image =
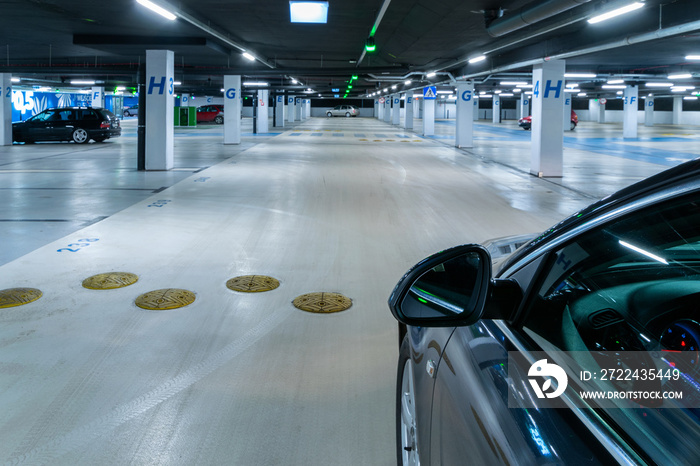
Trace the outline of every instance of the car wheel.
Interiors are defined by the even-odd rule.
[[[572,122],[571,122],[570,126],[570,130],[573,131],[576,127],[576,123]]]
[[[350,117],[352,115],[348,112],[346,112],[345,116],[348,117]]]
[[[130,117],[131,115],[129,111],[124,111],[124,116],[126,117]]]
[[[333,116],[331,112],[327,112],[327,117],[332,117]]]
[[[75,128],[72,134],[72,139],[74,142],[78,144],[82,144],[88,142],[89,138],[87,131],[81,128]]]
[[[223,124],[224,120],[222,116],[216,116],[214,120],[215,123],[218,124]]]
[[[417,440],[417,433],[415,413],[415,396],[413,370],[408,339],[405,336],[400,348],[397,375],[396,420],[397,464],[401,466],[419,466],[420,462]]]

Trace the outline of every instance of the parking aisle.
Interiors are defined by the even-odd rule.
[[[1,459],[29,464],[199,464],[395,465],[394,426],[397,327],[385,303],[395,283],[410,266],[429,254],[450,246],[511,234],[540,231],[589,201],[573,192],[553,190],[549,184],[496,164],[488,164],[431,140],[404,142],[376,136],[404,133],[373,119],[313,119],[225,158],[227,148],[216,139],[176,147],[176,157],[197,157],[181,150],[196,150],[199,144],[220,161],[104,219],[50,243],[0,267],[0,289],[34,288],[43,295],[29,304],[0,309],[0,359]],[[353,300],[350,308],[342,312],[312,313],[297,309],[291,301],[310,292],[339,293]],[[279,280],[280,286],[267,292],[245,293],[229,289],[226,282],[241,275],[266,275]],[[86,289],[83,280],[107,272],[125,272],[139,277],[133,285],[107,290]],[[145,302],[162,310],[148,310],[136,305]]]

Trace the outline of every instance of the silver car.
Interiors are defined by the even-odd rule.
[[[697,464],[700,457],[700,176],[700,159],[678,166],[629,187],[590,206],[534,238],[500,239],[487,247],[471,244],[444,250],[420,262],[401,279],[388,302],[399,323],[400,354],[397,375],[397,456],[399,465],[460,464],[496,465],[619,464]]]
[[[138,114],[138,105],[133,105],[133,106],[125,108],[123,111],[123,115],[124,117],[137,116]]]
[[[351,105],[339,105],[331,109],[327,110],[326,114],[328,117],[339,116],[351,117],[355,117],[359,115],[359,108]]]

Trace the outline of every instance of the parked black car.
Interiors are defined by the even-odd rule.
[[[13,123],[13,141],[17,142],[56,141],[73,141],[78,144],[87,143],[91,138],[97,142],[102,142],[111,137],[117,137],[121,135],[121,129],[119,121],[113,113],[103,108],[79,107],[66,107],[49,109],[35,115],[22,122]]]
[[[507,257],[497,257],[502,247],[463,245],[435,254],[416,265],[400,280],[388,303],[399,323],[400,353],[397,382],[397,453],[399,465],[520,464],[697,464],[700,457],[700,208],[700,159],[678,166],[629,187],[594,204],[530,240]]]

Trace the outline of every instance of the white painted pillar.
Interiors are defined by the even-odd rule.
[[[294,117],[295,121],[301,121],[302,119],[301,111],[302,109],[302,98],[296,96],[295,101],[295,115]]]
[[[431,136],[435,134],[435,99],[427,99],[423,98],[423,136]]]
[[[291,96],[287,96],[287,114],[288,122],[293,123],[295,120],[296,110],[295,106],[296,108],[295,101],[296,103],[295,97]]]
[[[224,82],[224,144],[241,144],[241,124],[242,98],[241,75],[224,75]]]
[[[377,106],[377,117],[380,121],[384,119],[384,114],[385,104],[380,101],[378,101]]]
[[[257,95],[257,106],[257,121],[256,123],[257,133],[263,134],[269,132],[269,121],[268,123],[269,115],[269,90],[258,90]]]
[[[12,86],[11,79],[12,75],[9,73],[0,73],[0,90],[1,94],[0,101],[0,145],[5,146],[12,144]]]
[[[599,111],[600,105],[597,100],[598,99],[588,99],[589,119],[591,121],[597,121],[598,119],[598,113]]]
[[[599,105],[597,122],[603,124],[601,123],[605,123],[606,116],[606,112],[605,107],[606,100],[602,99],[604,100],[599,99],[598,102]]]
[[[384,120],[387,124],[391,122],[391,111],[392,95],[391,97],[390,95],[385,97],[384,112]]]
[[[563,136],[562,117],[564,101],[564,82],[565,60],[553,60],[533,66],[533,96],[531,150],[531,173],[536,176],[553,177],[561,177],[563,173]]]
[[[92,93],[91,106],[94,108],[104,108],[105,98],[104,87],[92,87]]]
[[[174,52],[166,50],[146,50],[146,89],[145,150],[145,170],[169,170],[173,168],[174,160]]]
[[[523,94],[520,103],[520,110],[521,114],[520,118],[522,118],[530,115],[530,107],[531,99],[529,95],[525,94]]]
[[[405,108],[404,125],[404,129],[412,130],[414,126],[414,102],[413,91],[407,91],[405,94],[405,100],[404,104]]]
[[[190,95],[185,93],[180,95],[180,107],[189,107],[190,105]]]
[[[306,99],[306,111],[307,119],[311,117],[311,101],[310,99]]]
[[[651,127],[654,126],[654,110],[655,100],[653,94],[648,94],[645,100],[645,126]]]
[[[499,95],[495,94],[493,97],[492,102],[492,122],[495,123],[500,123],[501,100]]]
[[[563,124],[563,131],[571,131],[571,122],[572,102],[572,98],[570,93],[565,93],[564,96]]]
[[[683,100],[682,96],[674,96],[673,100],[673,104],[672,125],[681,125],[682,112]]]
[[[374,99],[374,106],[373,117],[375,118],[379,118],[379,101],[376,99]]]
[[[638,130],[638,121],[637,117],[638,107],[638,85],[627,85],[624,91],[623,102],[624,100],[623,109],[623,138],[637,138]]]
[[[457,89],[455,135],[455,146],[459,148],[473,148],[473,128],[474,122],[473,118],[474,106],[474,84],[470,82],[468,83],[457,83]]]
[[[394,94],[392,97],[392,125],[400,125],[400,111],[401,105],[400,94]]]
[[[478,121],[479,119],[479,97],[474,92],[473,107],[473,121]]]
[[[306,99],[303,99],[302,97],[300,104],[300,121],[303,121],[307,119],[306,106]]]
[[[285,97],[281,93],[275,97],[275,126],[283,128],[284,126],[284,106],[285,108],[284,101]]]

